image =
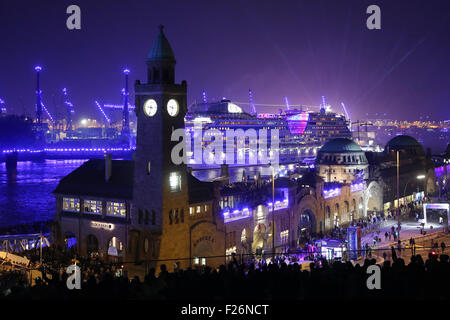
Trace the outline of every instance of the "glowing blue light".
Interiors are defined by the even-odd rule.
[[[125,68],[123,71],[124,74],[127,75],[131,72],[130,71],[128,68]]]
[[[35,69],[35,71],[40,72],[42,69],[42,67],[38,66],[36,66]]]
[[[102,108],[98,102],[99,101],[95,101],[95,103],[100,111],[103,115],[104,116],[108,123],[109,125],[110,121],[110,120],[108,116],[107,116]]]
[[[334,188],[336,189],[324,190],[323,191],[323,195],[325,199],[326,199],[339,196],[341,193],[341,189],[339,188]]]
[[[106,104],[105,105],[104,103],[103,108],[114,109],[118,109],[123,110],[123,105]],[[131,105],[132,104],[128,104],[129,111],[131,109],[135,109],[135,106]]]
[[[53,118],[43,103],[41,101],[41,105],[44,110],[52,122],[53,123],[54,123],[54,119]]]

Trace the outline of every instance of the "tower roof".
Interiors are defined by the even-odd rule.
[[[165,36],[163,31],[163,27],[161,24],[159,27],[159,33],[157,37],[153,43],[153,45],[148,55],[147,56],[147,61],[164,61],[170,60],[175,61],[175,57],[172,49],[169,42]]]
[[[418,149],[423,152],[423,148],[419,142],[417,140],[410,136],[406,135],[399,135],[393,138],[386,144],[385,151],[398,150],[409,149],[414,148]]]
[[[345,138],[335,138],[335,139],[328,141],[320,150],[320,152],[329,153],[336,153],[357,152],[362,152],[362,149],[353,141],[349,139]]]

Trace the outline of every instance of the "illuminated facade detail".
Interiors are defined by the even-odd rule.
[[[84,212],[87,213],[97,214],[101,215],[103,211],[103,205],[102,201],[94,200],[89,200],[85,199],[84,201],[83,199],[83,204]]]
[[[125,217],[126,215],[126,206],[124,202],[113,202],[107,201],[106,206],[106,212],[107,216]]]
[[[63,210],[69,212],[80,212],[80,199],[76,198],[68,198],[64,197],[63,200]]]
[[[251,217],[252,213],[250,209],[248,208],[244,208],[241,210],[237,209],[232,211],[228,210],[223,211],[224,222],[226,223]]]
[[[333,188],[335,189],[325,190],[323,191],[323,195],[325,199],[332,198],[340,196],[341,192],[341,189],[339,188]]]
[[[364,183],[362,182],[358,183],[351,184],[350,188],[351,192],[356,192],[364,190]]]

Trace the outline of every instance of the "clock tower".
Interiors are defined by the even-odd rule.
[[[172,148],[180,141],[171,141],[172,132],[177,129],[184,128],[184,118],[187,111],[186,95],[187,91],[187,84],[185,80],[179,84],[175,84],[175,57],[171,47],[163,31],[163,26],[160,26],[158,35],[147,57],[147,83],[141,83],[138,79],[135,84],[135,109],[137,117],[137,130],[134,172],[133,204],[131,220],[132,227],[130,231],[131,256],[138,260],[146,257],[144,251],[150,252],[150,258],[155,257],[165,258],[168,250],[161,247],[165,231],[173,225],[181,223],[188,209],[189,204],[188,193],[187,168],[185,164],[176,165],[172,162],[171,155]]]

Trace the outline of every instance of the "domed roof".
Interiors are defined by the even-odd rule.
[[[163,32],[163,27],[161,24],[159,27],[160,32],[154,42],[152,47],[147,57],[147,61],[171,60],[175,61],[175,57],[172,49],[169,42],[168,41]]]
[[[423,150],[422,146],[421,145],[417,140],[410,136],[406,135],[400,135],[393,138],[386,144],[385,151],[394,150],[396,150],[408,148],[408,149],[413,148],[419,148]]]
[[[353,141],[349,139],[345,138],[337,138],[327,142],[320,150],[319,152],[330,153],[336,153],[357,152],[362,152],[362,149]]]

